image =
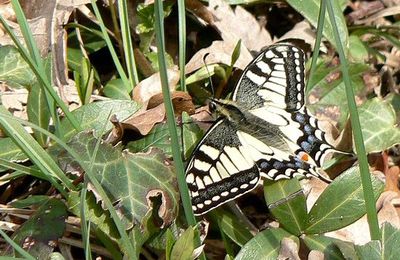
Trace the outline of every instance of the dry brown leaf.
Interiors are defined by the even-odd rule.
[[[166,113],[164,104],[162,94],[157,94],[151,98],[143,107],[142,110],[136,113],[129,118],[122,122],[118,121],[114,116],[111,120],[114,126],[113,130],[109,133],[106,139],[106,142],[115,144],[119,142],[123,137],[124,133],[126,129],[134,130],[142,135],[147,135],[153,128],[155,124],[159,123],[164,121]],[[187,112],[188,114],[192,114],[196,111],[194,105],[192,102],[191,96],[184,92],[176,91],[171,93],[171,99],[173,104],[174,110],[175,115],[179,115],[183,112]]]
[[[199,50],[190,60],[186,65],[185,69],[187,74],[191,73],[207,65],[218,63],[229,65],[231,64],[232,54],[234,50],[236,43],[225,41],[214,41],[209,47]],[[242,46],[240,55],[234,66],[243,70],[253,58],[249,51]],[[208,54],[205,59],[203,57]]]
[[[203,3],[197,0],[185,0],[186,8],[195,14],[195,16],[203,20],[207,23],[212,24],[214,21],[214,17],[212,13],[207,8]]]
[[[325,259],[324,254],[323,252],[315,250],[314,250],[310,251],[310,252],[308,256],[308,260],[323,260]]]
[[[151,130],[154,126],[155,124],[163,121],[165,117],[165,109],[164,104],[160,104],[160,105],[150,109],[134,115],[133,117],[129,118],[123,122],[121,122],[121,126],[125,129],[131,129],[137,131],[141,134],[143,135],[147,135]]]
[[[297,245],[292,239],[288,238],[283,238],[281,242],[281,246],[278,257],[276,258],[279,260],[284,260],[288,259],[295,260],[300,260],[299,254],[298,253],[299,249]]]
[[[396,166],[389,168],[389,169],[386,174],[386,181],[385,190],[390,191],[397,192],[400,196],[400,191],[398,186],[400,173],[400,168],[397,166]]]
[[[142,81],[134,88],[133,93],[133,100],[141,104],[145,104],[150,98],[157,94],[162,93],[161,83],[160,78],[160,73],[156,73]],[[172,92],[175,88],[179,80],[179,70],[175,67],[167,70],[168,80],[169,87]]]
[[[171,99],[173,104],[174,110],[175,115],[180,115],[183,113],[181,112],[186,112],[190,115],[194,114],[195,112],[195,107],[192,101],[191,97],[188,93],[180,91],[175,91],[171,93]],[[147,109],[150,109],[155,107],[163,103],[163,94],[161,93],[150,98],[147,105]]]
[[[396,6],[392,6],[379,11],[380,12],[377,12],[365,19],[359,20],[354,21],[354,24],[358,25],[365,24],[377,24],[376,21],[379,21],[379,18],[383,18],[383,17],[395,15],[400,14],[400,6],[398,5]]]
[[[310,23],[305,20],[296,24],[290,31],[286,32],[283,36],[279,38],[279,42],[280,41],[291,39],[296,39],[303,40],[303,41],[311,46],[315,46],[315,39],[316,35],[310,24]],[[321,42],[320,51],[323,52],[327,52],[327,49],[325,45]]]
[[[259,51],[264,47],[272,44],[272,40],[270,35],[265,28],[261,26],[253,15],[240,6],[236,6],[235,10],[233,11],[230,5],[226,1],[220,0],[209,0],[209,9],[215,18],[215,22],[213,24],[219,31],[223,40],[234,45],[241,39],[243,45],[252,51]]]

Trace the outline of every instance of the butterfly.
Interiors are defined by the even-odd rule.
[[[203,214],[254,189],[262,177],[273,180],[288,179],[298,176],[326,179],[319,171],[323,164],[325,156],[332,152],[340,152],[327,142],[324,131],[320,129],[319,122],[308,110],[305,106],[305,67],[305,54],[301,49],[291,44],[282,43],[270,46],[261,52],[244,70],[234,89],[232,100],[211,99],[209,105],[211,111],[215,111],[220,117],[206,133],[195,149],[186,168],[186,179],[192,202],[192,208],[195,215]]]

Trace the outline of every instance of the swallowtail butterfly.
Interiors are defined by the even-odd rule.
[[[186,169],[186,179],[192,200],[192,207],[195,215],[200,215],[255,188],[262,176],[269,179],[275,180],[292,178],[296,176],[315,177],[324,178],[318,171],[328,153],[337,151],[326,140],[316,118],[311,115],[305,106],[304,81],[304,66],[305,56],[302,50],[290,44],[277,44],[269,47],[260,53],[245,69],[234,90],[232,101],[212,99],[210,103],[210,109],[215,111],[221,116],[208,131],[195,149]]]

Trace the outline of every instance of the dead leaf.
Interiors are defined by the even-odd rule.
[[[276,258],[279,260],[284,260],[288,259],[295,260],[300,260],[300,258],[298,252],[299,249],[297,245],[292,239],[288,238],[283,238],[281,242],[281,246],[278,257]]]
[[[156,73],[151,76],[147,78],[142,81],[134,88],[133,93],[133,99],[141,104],[145,104],[150,98],[157,94],[162,93],[161,82],[159,73]],[[168,84],[171,91],[175,90],[175,88],[179,80],[179,70],[175,67],[167,70],[168,80]]]
[[[389,191],[393,191],[398,193],[400,196],[400,191],[398,186],[400,173],[400,168],[397,166],[396,166],[389,168],[389,169],[386,174],[386,183],[385,190]]]
[[[159,123],[163,121],[165,117],[165,109],[164,104],[161,104],[157,106],[148,110],[135,114],[133,117],[129,118],[123,122],[121,122],[121,126],[125,129],[131,129],[136,131],[143,135],[147,135],[149,133],[156,123]]]
[[[259,51],[264,47],[272,44],[272,40],[270,35],[265,28],[261,26],[253,15],[240,6],[236,6],[235,10],[233,11],[230,5],[226,2],[222,0],[209,0],[209,9],[215,18],[215,22],[213,24],[219,31],[224,41],[234,45],[241,39],[243,44],[248,50],[255,51]]]
[[[185,2],[186,8],[195,14],[195,16],[205,21],[206,23],[211,24],[214,22],[214,17],[212,13],[207,8],[203,3],[197,0],[185,0]]]
[[[325,258],[324,253],[320,251],[314,250],[310,251],[310,252],[308,256],[308,260],[324,260]]]
[[[231,64],[232,54],[234,50],[235,46],[237,42],[221,41],[214,41],[209,47],[199,50],[190,60],[186,65],[185,68],[186,73],[189,74],[207,65],[218,63],[229,65]],[[234,66],[243,70],[249,63],[253,58],[248,50],[242,46],[241,49],[240,55]],[[203,57],[208,54],[205,59]]]
[[[398,6],[394,6],[386,8],[375,13],[367,18],[362,20],[358,20],[354,21],[354,24],[358,25],[365,24],[376,24],[374,23],[380,19],[378,18],[383,18],[387,16],[389,16],[396,15],[400,13],[400,6],[396,5]]]
[[[305,20],[304,21],[297,23],[290,31],[286,32],[283,36],[279,38],[279,42],[280,41],[291,39],[296,39],[303,40],[303,41],[311,46],[315,46],[315,40],[316,36],[315,32],[311,26],[310,23]],[[320,51],[323,52],[327,52],[327,49],[325,45],[321,42]]]
[[[171,93],[171,98],[173,105],[175,115],[180,115],[184,112],[186,112],[190,115],[194,114],[195,112],[195,107],[192,101],[191,97],[188,93],[180,91],[175,91]],[[147,105],[147,109],[153,108],[163,103],[163,94],[159,93],[150,98]]]
[[[360,4],[354,4],[352,5],[353,9],[355,7],[356,9],[347,15],[347,19],[349,23],[353,23],[358,20],[362,18],[367,17],[372,14],[383,9],[384,7],[382,1],[378,1],[366,2],[362,1],[358,3]]]

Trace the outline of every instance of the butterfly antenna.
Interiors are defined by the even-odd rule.
[[[211,76],[210,72],[208,68],[208,63],[207,65],[206,60],[207,56],[211,53],[206,53],[203,57],[203,62],[205,66],[207,72],[210,85],[211,89],[212,96],[213,98],[215,97],[215,93],[213,85],[211,78]]]

